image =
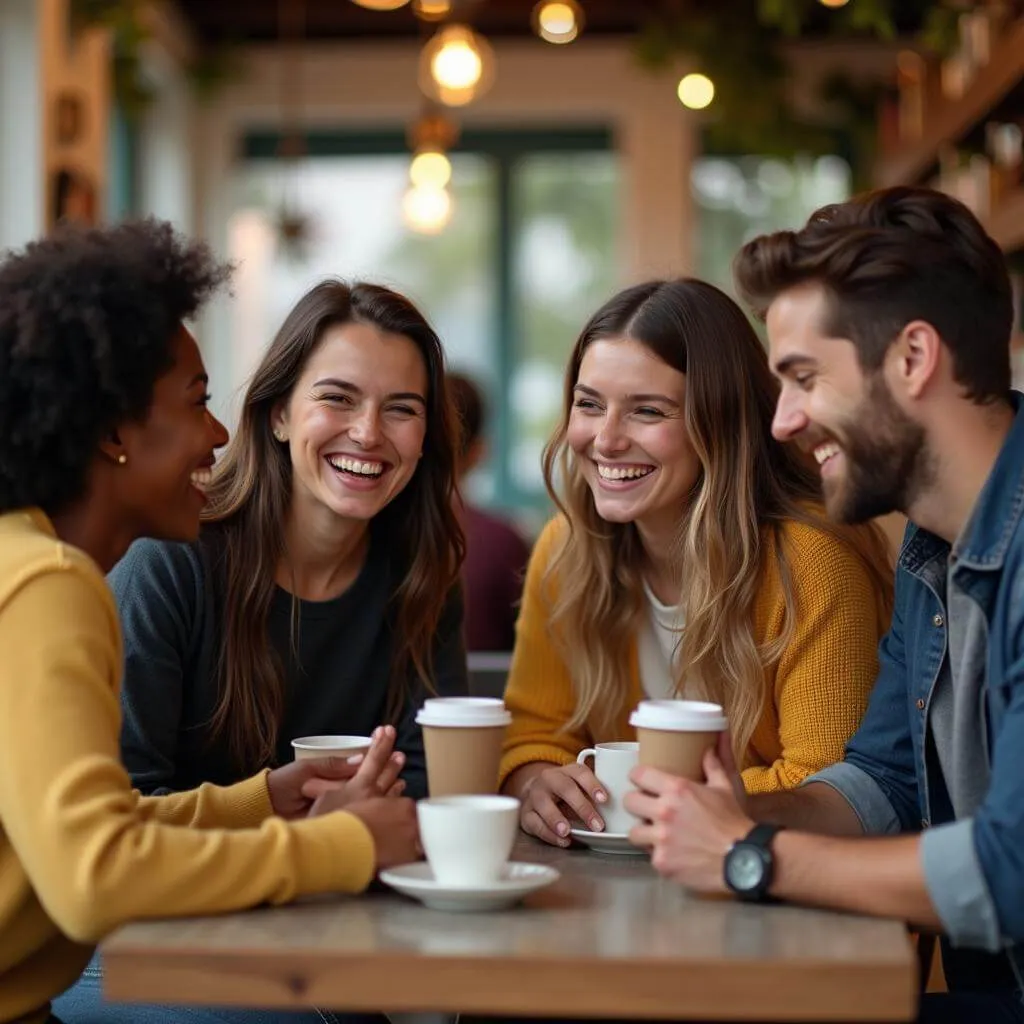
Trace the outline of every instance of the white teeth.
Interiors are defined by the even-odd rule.
[[[840,453],[840,449],[838,445],[832,442],[828,442],[817,446],[814,450],[814,457],[819,465],[823,464],[827,459]]]
[[[208,468],[201,468],[192,473],[190,479],[192,486],[201,491],[205,492],[211,482],[212,476],[212,469]]]
[[[384,470],[384,463],[357,460],[347,457],[329,457],[328,460],[334,468],[366,476],[380,476]]]
[[[604,479],[613,480],[631,479],[643,477],[654,471],[652,466],[631,466],[623,467],[597,463],[598,474]]]

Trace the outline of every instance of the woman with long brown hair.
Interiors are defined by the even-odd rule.
[[[545,452],[543,474],[560,512],[539,538],[528,571],[505,701],[514,715],[502,764],[503,789],[522,799],[522,827],[549,842],[567,846],[573,817],[593,832],[605,828],[599,810],[606,797],[590,769],[574,762],[579,751],[598,742],[632,739],[628,715],[642,698],[687,697],[723,704],[744,783],[749,792],[791,787],[822,766],[837,761],[863,713],[876,670],[876,645],[889,620],[892,575],[884,538],[876,527],[840,528],[824,518],[819,479],[808,454],[774,443],[770,432],[777,390],[761,343],[739,307],[717,288],[694,279],[644,283],[617,294],[592,317],[576,343],[566,371],[564,416]]]
[[[456,444],[445,388],[443,349],[437,335],[410,301],[385,287],[327,280],[310,290],[289,314],[248,384],[238,429],[208,482],[202,535],[192,546],[146,542],[135,545],[111,577],[126,636],[123,755],[134,782],[144,792],[181,789],[205,781],[228,783],[260,767],[291,760],[290,740],[308,734],[370,734],[377,725],[391,723],[407,794],[420,797],[426,792],[422,738],[413,718],[425,694],[466,692],[458,575],[464,542],[452,508]]]

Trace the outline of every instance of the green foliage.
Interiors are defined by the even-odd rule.
[[[706,140],[715,151],[759,153],[789,157],[804,152],[814,154],[835,152],[837,137],[841,134],[858,183],[864,183],[874,158],[878,104],[884,90],[877,86],[855,86],[850,79],[837,76],[822,85],[822,117],[812,124],[794,110],[783,49],[797,41],[833,37],[874,38],[888,43],[898,38],[899,19],[915,13],[922,26],[917,42],[939,53],[947,52],[956,43],[956,24],[965,0],[852,0],[842,7],[829,10],[816,0],[720,0],[716,3],[690,0],[673,6],[670,12],[652,17],[636,39],[635,56],[642,65],[653,70],[667,68],[680,54],[689,57],[715,82],[716,98],[707,116]]]
[[[70,19],[73,32],[88,27],[103,27],[111,30],[113,43],[112,83],[118,106],[127,120],[134,121],[141,117],[155,98],[155,90],[145,75],[142,62],[143,49],[150,36],[142,14],[143,0],[70,0]],[[208,99],[223,85],[239,76],[241,70],[239,61],[234,51],[226,47],[202,49],[185,70],[186,77],[198,99]]]

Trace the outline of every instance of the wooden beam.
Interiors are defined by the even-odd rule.
[[[1019,18],[1004,32],[994,48],[990,62],[980,70],[961,98],[954,101],[947,100],[932,104],[930,110],[926,109],[926,121],[921,139],[901,147],[880,161],[877,167],[875,177],[879,186],[886,187],[902,184],[912,184],[922,179],[937,161],[940,148],[947,143],[957,141],[988,116],[993,109],[1024,76],[1024,18]]]

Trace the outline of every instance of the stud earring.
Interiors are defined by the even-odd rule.
[[[273,434],[276,440],[283,443],[286,439],[284,432],[279,429],[274,429]]]
[[[117,459],[118,464],[123,466],[127,463],[128,459],[127,454],[121,453]]]

